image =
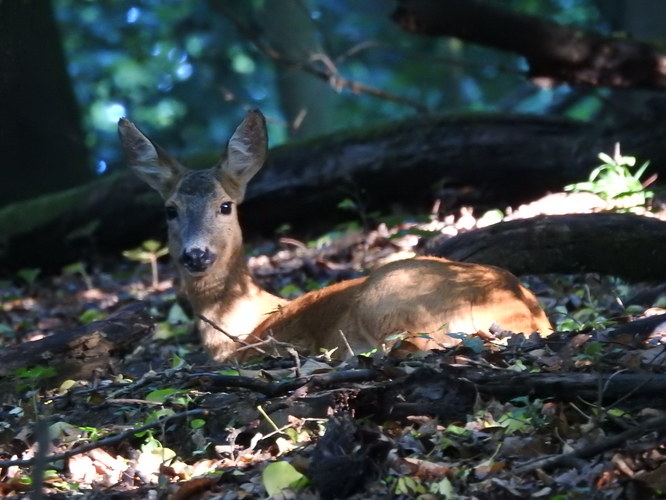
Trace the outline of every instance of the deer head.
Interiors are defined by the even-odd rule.
[[[119,121],[119,135],[130,166],[139,177],[160,193],[165,202],[165,212],[168,223],[169,247],[171,255],[177,263],[185,280],[192,280],[214,274],[217,280],[223,280],[230,262],[235,261],[242,248],[242,236],[235,207],[243,200],[247,183],[263,165],[267,151],[267,135],[264,117],[259,111],[253,110],[248,113],[229,141],[226,153],[217,165],[205,170],[192,170],[184,167],[148,138],[132,123],[124,118]]]

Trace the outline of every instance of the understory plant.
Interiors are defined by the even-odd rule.
[[[641,178],[649,165],[649,161],[645,162],[633,172],[633,169],[636,165],[636,158],[632,156],[623,156],[620,152],[620,145],[616,142],[613,157],[605,153],[599,153],[598,157],[603,163],[592,171],[587,181],[572,184],[564,187],[565,191],[578,192],[590,192],[596,194],[605,200],[615,202],[615,207],[621,209],[628,209],[641,206],[645,206],[654,193],[645,188],[655,179],[651,178],[642,183]]]

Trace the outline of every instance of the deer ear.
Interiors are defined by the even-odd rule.
[[[221,180],[226,188],[232,190],[237,202],[241,202],[244,196],[247,183],[261,168],[266,158],[268,141],[265,120],[263,114],[257,110],[250,110],[230,139],[228,145],[226,157],[219,167]]]
[[[136,175],[157,191],[166,200],[183,174],[184,169],[180,166],[178,162],[141,132],[134,124],[125,118],[120,118],[118,125],[118,130],[121,142],[129,165]]]

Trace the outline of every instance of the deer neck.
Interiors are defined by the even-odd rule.
[[[205,317],[231,336],[243,339],[272,312],[287,301],[264,290],[255,282],[248,269],[242,251],[239,250],[230,263],[226,273],[213,272],[208,275],[200,277],[193,277],[182,272],[186,292],[196,315]],[[217,350],[210,344],[233,343],[231,339],[206,322],[199,320],[199,326],[204,342],[209,350]],[[214,356],[219,359],[224,356]]]

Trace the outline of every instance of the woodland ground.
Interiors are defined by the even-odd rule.
[[[27,497],[31,482],[41,485],[42,494],[30,498],[186,498],[255,499],[274,493],[275,498],[490,498],[658,498],[666,489],[666,400],[663,396],[664,349],[659,334],[607,337],[595,330],[661,311],[659,293],[635,306],[630,298],[650,288],[646,285],[629,285],[611,277],[594,275],[522,277],[539,297],[559,333],[547,338],[515,336],[506,338],[467,337],[459,347],[400,359],[376,355],[336,365],[323,357],[264,361],[247,367],[209,365],[191,331],[187,308],[175,293],[172,267],[165,261],[159,264],[159,284],[152,286],[149,266],[121,258],[84,275],[75,265],[61,275],[42,279],[29,270],[0,286],[0,331],[5,346],[17,345],[97,320],[140,300],[157,322],[154,333],[126,355],[97,370],[89,380],[63,379],[50,371],[22,369],[5,375],[0,413],[0,495]],[[426,237],[436,233],[453,235],[489,221],[465,211],[445,220],[380,225],[369,231],[347,230],[327,235],[310,244],[288,238],[251,249],[250,268],[268,289],[288,295],[356,275],[383,262],[418,253]]]

